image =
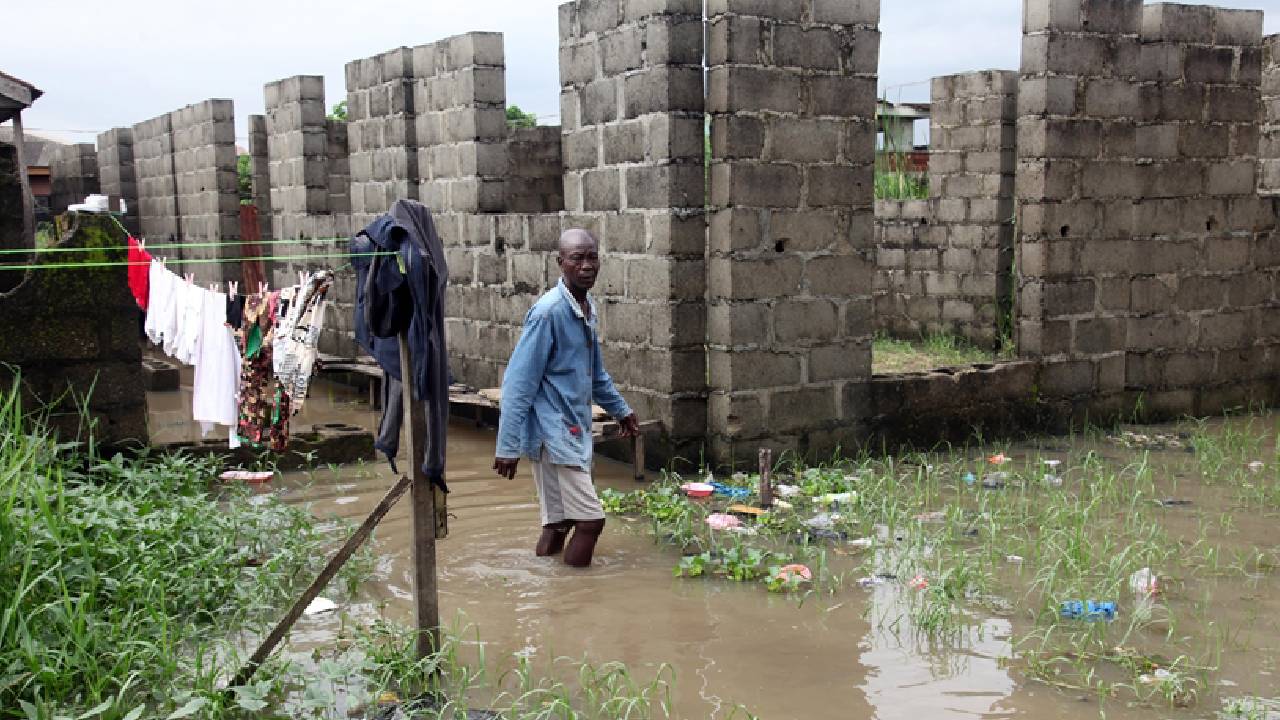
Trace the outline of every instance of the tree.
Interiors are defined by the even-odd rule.
[[[242,154],[238,156],[237,168],[239,197],[241,204],[252,204],[253,200],[252,195],[252,160],[250,155],[246,154]]]
[[[329,120],[348,121],[347,102],[345,99],[334,105],[331,112],[328,116]]]
[[[532,113],[525,113],[519,106],[513,105],[506,108],[506,117],[508,126],[513,129],[520,128],[532,128],[537,126],[537,117]]]

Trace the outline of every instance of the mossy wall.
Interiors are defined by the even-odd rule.
[[[126,261],[126,251],[112,248],[125,246],[126,236],[109,217],[81,214],[74,216],[72,229],[57,247],[102,248],[88,252],[42,254],[34,267],[24,272],[0,271],[1,276],[17,275],[21,284],[0,295],[0,382],[11,383],[16,372],[20,373],[28,410],[49,405],[53,427],[66,439],[92,440],[108,447],[148,441],[139,337],[139,311],[127,285],[127,266],[40,269],[72,262],[94,263]]]

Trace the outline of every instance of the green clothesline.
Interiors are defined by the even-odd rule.
[[[241,241],[203,242],[192,243],[176,242],[172,243],[164,242],[145,248],[149,251],[153,250],[161,252],[167,249],[225,247],[237,246],[274,245],[309,243],[329,243],[346,242],[352,238],[311,238],[304,240],[275,240]],[[30,249],[0,249],[0,255],[75,253],[79,253],[99,251],[125,251],[129,249],[128,245],[118,246],[63,248],[58,247]]]
[[[298,260],[387,256],[394,256],[398,253],[387,251],[379,252],[325,254],[317,255],[253,256],[233,258],[181,259],[169,259],[165,261],[166,265],[209,264],[261,261]],[[35,264],[20,264],[0,265],[0,271],[68,269],[75,268],[149,266],[151,261],[130,262],[126,261],[113,261],[109,262],[78,262]],[[96,250],[101,250],[104,248],[90,248]]]

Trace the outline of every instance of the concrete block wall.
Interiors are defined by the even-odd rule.
[[[139,215],[140,230],[149,243],[171,242],[179,236],[181,224],[177,204],[177,194],[171,119],[169,112],[133,125],[135,170],[138,187]]]
[[[1041,393],[1070,400],[1074,414],[1114,415],[1139,405],[1155,416],[1216,412],[1251,399],[1267,399],[1274,390],[1276,332],[1268,318],[1274,315],[1275,206],[1255,192],[1262,78],[1261,13],[1165,4],[1144,7],[1138,0],[1027,0],[1020,100],[1018,190],[1020,205],[1018,336],[1020,352],[1043,362]]]
[[[443,212],[500,212],[505,210],[505,179],[508,169],[505,141],[507,134],[505,114],[505,66],[503,36],[499,33],[473,32],[414,47],[411,56],[413,84],[412,95],[419,182],[419,199],[426,205]]]
[[[347,96],[351,207],[353,232],[365,226],[399,199],[419,199],[419,163],[415,121],[413,48],[400,47],[375,56],[347,63],[345,69]]]
[[[122,221],[128,230],[135,235],[140,234],[137,178],[135,170],[133,143],[133,132],[131,128],[114,128],[98,135],[96,139],[100,187],[102,193],[109,196],[112,209],[118,209],[120,199],[124,200],[127,211]]]
[[[340,217],[351,214],[349,144],[347,122],[339,120],[326,119],[325,127],[326,135],[326,149],[328,204],[330,214]],[[355,231],[350,228],[349,220],[344,224],[339,220],[335,220],[335,234],[350,234]]]
[[[1262,115],[1262,126],[1260,132],[1259,157],[1260,161],[1258,183],[1260,192],[1266,195],[1280,194],[1280,33],[1264,37],[1263,44],[1263,61],[1261,87]]]
[[[746,0],[711,0],[708,4],[708,98],[711,132],[708,322],[710,397],[708,430],[711,456],[720,461],[738,460],[749,464],[759,446],[824,455],[839,446],[853,447],[866,432],[860,421],[870,415],[868,396],[874,316],[872,286],[875,273],[873,185],[879,6],[878,2],[820,2],[763,3]]]
[[[65,213],[67,206],[83,202],[86,195],[100,193],[100,185],[96,147],[92,142],[56,146],[52,160],[50,209],[53,214]]]
[[[563,166],[560,126],[541,126],[532,128],[517,128],[511,130],[507,140],[508,166],[504,183],[505,207],[508,212],[521,213],[537,213],[558,212],[565,209],[564,195]]]
[[[267,240],[274,238],[272,230],[272,218],[271,185],[269,167],[268,133],[265,115],[249,115],[248,120],[248,145],[251,167],[251,192],[253,203],[257,211],[259,238]]]
[[[928,179],[930,198],[926,201],[880,201],[876,203],[877,232],[876,329],[907,338],[936,333],[952,333],[989,349],[999,344],[1012,303],[1013,224],[1018,72],[991,70],[935,78],[932,84],[931,143]]]
[[[600,300],[606,364],[630,402],[642,416],[662,421],[670,434],[669,452],[693,462],[700,451],[706,415],[705,294],[705,190],[702,3],[698,0],[670,0],[658,3],[635,0],[580,0],[560,5],[561,93],[565,208],[564,227],[586,227],[599,238],[605,259],[596,293]],[[545,254],[550,282],[556,274],[553,254]]]
[[[299,75],[268,83],[264,88],[273,236],[280,239],[294,239],[309,235],[308,216],[329,214],[328,137],[323,76]]]
[[[210,243],[237,242],[240,238],[238,177],[233,102],[227,99],[209,99],[171,112],[177,206],[182,221],[180,238],[184,245],[183,261],[241,257],[241,248],[235,245],[224,247],[200,247]],[[201,262],[184,268],[202,282],[215,282],[239,278],[239,263]]]

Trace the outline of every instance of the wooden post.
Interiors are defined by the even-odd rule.
[[[34,203],[32,194],[25,155],[23,128],[20,111],[12,117],[14,129],[14,141],[19,180],[22,196],[23,222],[23,236],[20,247],[25,248],[35,248]]]
[[[439,648],[439,614],[436,569],[436,550],[437,526],[435,490],[423,471],[423,462],[425,454],[426,420],[423,406],[414,399],[412,361],[407,332],[400,334],[400,367],[402,383],[404,412],[406,416],[408,459],[412,480],[411,492],[414,540],[413,547],[414,585],[417,625],[417,657],[425,658]]]
[[[770,449],[762,448],[759,452],[759,471],[760,475],[759,486],[759,492],[761,499],[761,504],[764,509],[771,507],[773,503],[773,491],[771,479],[772,461],[772,453]]]
[[[320,574],[295,602],[293,606],[262,643],[227,687],[243,686],[250,680],[260,666],[270,655],[304,611],[355,552],[368,538],[382,519],[408,488],[410,483],[408,478],[402,477],[388,492],[366,519],[334,556]]]
[[[645,436],[642,429],[633,440],[634,472],[634,477],[637,482],[643,482],[645,479]]]

